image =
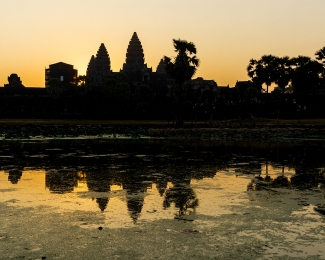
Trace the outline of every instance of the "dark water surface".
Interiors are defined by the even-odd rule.
[[[237,142],[229,143],[195,142],[189,143],[148,139],[92,140],[60,140],[28,141],[0,141],[0,202],[12,207],[49,208],[54,212],[59,213],[78,211],[95,212],[103,215],[102,227],[117,228],[130,228],[136,225],[143,226],[158,220],[170,220],[190,222],[195,226],[185,232],[197,232],[215,227],[220,216],[250,216],[256,221],[263,217],[263,211],[271,223],[269,235],[277,228],[285,241],[300,240],[289,232],[297,228],[291,218],[301,220],[300,235],[315,236],[307,243],[300,243],[296,250],[291,253],[274,244],[271,249],[279,255],[288,255],[294,257],[313,255],[321,258],[325,252],[322,244],[325,239],[324,217],[325,211],[325,143],[313,142],[291,143],[247,143]],[[261,241],[273,241],[257,231],[236,230],[229,227],[230,232],[236,232],[237,236],[252,237]],[[95,228],[98,224],[82,221],[78,224],[83,228]]]

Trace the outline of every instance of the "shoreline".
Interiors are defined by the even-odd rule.
[[[176,127],[168,121],[161,120],[157,121],[151,120],[70,120],[18,119],[0,119],[0,137],[2,140],[25,139],[60,138],[111,138],[115,139],[120,138],[148,138],[178,140],[202,140],[225,141],[256,141],[260,142],[269,141],[280,141],[303,140],[321,141],[325,140],[325,119],[301,120],[299,125],[296,120],[279,121],[279,125],[276,120],[263,120],[255,121],[247,120],[237,121],[233,120],[229,121],[214,121],[211,126],[205,121],[194,122],[189,120],[181,127]]]

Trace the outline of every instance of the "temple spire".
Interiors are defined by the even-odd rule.
[[[109,74],[110,70],[110,58],[108,54],[107,50],[104,44],[102,42],[97,52],[96,59],[96,70],[97,74],[104,75],[105,75]]]
[[[106,48],[104,44],[102,42],[97,52],[96,57],[93,54],[89,62],[87,70],[86,75],[91,78],[95,85],[96,85],[100,86],[103,82],[104,78],[111,72],[110,62],[110,58]]]
[[[146,68],[146,64],[144,62],[144,55],[142,46],[136,32],[134,32],[128,46],[126,56],[126,60],[124,64],[123,65],[123,71],[136,70],[143,70]]]
[[[152,68],[148,68],[146,63],[145,62],[143,49],[140,41],[136,32],[134,32],[128,46],[126,56],[126,60],[124,64],[123,65],[122,72],[127,76],[130,81],[136,84],[136,82],[148,82],[150,77],[150,73],[152,72]]]
[[[156,72],[160,74],[166,74],[165,64],[164,63],[163,59],[161,59],[157,67]]]
[[[88,64],[87,71],[86,73],[87,77],[92,78],[96,77],[95,76],[96,68],[96,59],[94,55],[92,55],[90,60]]]

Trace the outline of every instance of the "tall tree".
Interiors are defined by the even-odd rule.
[[[277,57],[272,55],[263,55],[259,60],[251,59],[247,67],[247,71],[248,75],[256,85],[260,86],[261,89],[264,83],[266,86],[266,93],[269,93],[269,88],[273,82],[274,78],[274,64]]]
[[[323,48],[319,50],[315,53],[316,59],[316,60],[320,61],[323,65],[324,67],[325,65],[325,47],[323,47]]]
[[[277,57],[276,57],[272,55],[264,55],[258,60],[254,60],[254,59],[250,60],[249,64],[247,68],[248,76],[252,78],[252,81],[261,86],[264,84],[266,85],[267,100],[268,96],[269,88],[274,81],[274,64]]]
[[[259,60],[251,59],[247,68],[248,75],[256,85],[261,93],[263,83],[264,83],[262,76],[263,76],[263,68]]]
[[[179,40],[173,39],[173,44],[177,57],[170,57],[164,56],[164,62],[166,70],[167,75],[173,80],[175,93],[176,95],[178,111],[177,112],[177,124],[183,124],[182,113],[182,103],[184,98],[185,92],[185,83],[189,81],[194,75],[199,65],[199,60],[196,56],[197,51],[194,43],[183,40],[177,39]]]
[[[261,58],[260,62],[261,62],[263,68],[263,72],[262,76],[263,80],[267,87],[266,93],[268,94],[268,92],[269,88],[274,81],[275,63],[277,57],[272,55],[263,55]]]
[[[317,60],[323,65],[323,70],[321,74],[322,74],[321,77],[321,83],[323,90],[325,87],[325,47],[323,47],[323,48],[319,50],[315,53],[316,59]]]
[[[323,71],[323,65],[307,56],[299,56],[291,59],[291,64],[292,68],[291,79],[294,92],[299,95],[310,94],[317,94],[320,81],[321,74]]]
[[[273,79],[275,84],[281,89],[282,93],[284,93],[285,88],[289,83],[291,79],[291,66],[290,58],[287,56],[283,57],[276,57],[273,64]]]

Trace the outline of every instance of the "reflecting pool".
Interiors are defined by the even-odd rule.
[[[179,249],[178,259],[217,259],[232,258],[240,256],[244,259],[276,259],[289,257],[325,259],[325,145],[321,143],[306,142],[300,143],[245,143],[183,142],[147,139],[91,139],[27,141],[1,141],[0,156],[0,203],[3,210],[0,216],[0,254],[4,259],[24,256],[28,259],[41,258],[44,253],[48,259],[81,259],[82,250],[90,251],[88,238],[84,237],[87,232],[104,232],[92,236],[98,239],[108,230],[107,236],[116,236],[115,246],[111,245],[110,252],[94,251],[100,259],[153,259],[153,253],[160,259],[171,259]],[[78,239],[78,250],[57,249],[64,246],[58,241],[60,236],[71,238],[71,233],[64,235],[70,228]],[[133,248],[124,252],[127,233],[132,232],[132,239],[141,235],[145,245],[133,240]],[[41,242],[45,239],[34,228],[49,235],[46,239],[55,245],[48,248]],[[179,246],[170,252],[169,242]],[[93,248],[102,244],[102,242],[94,242]],[[38,246],[29,240],[32,235],[32,241],[38,241]],[[55,224],[61,231],[57,234]]]

